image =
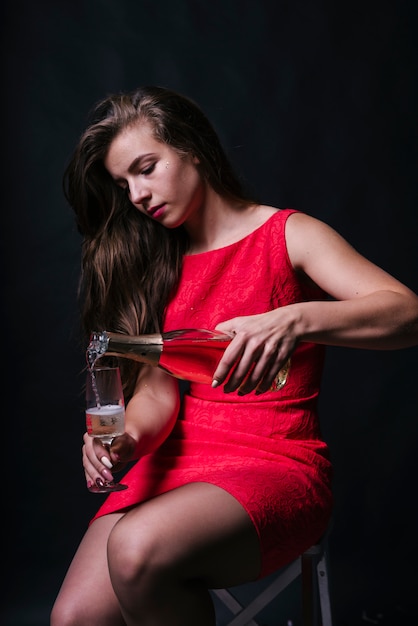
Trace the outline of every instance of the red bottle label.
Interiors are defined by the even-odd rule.
[[[159,362],[159,366],[174,376],[182,379],[202,383],[211,384],[213,379],[213,375],[220,360],[230,340],[219,340],[213,339],[200,341],[175,338],[164,342],[162,352]]]

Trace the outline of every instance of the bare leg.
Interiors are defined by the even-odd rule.
[[[121,514],[111,514],[98,519],[88,529],[76,553],[61,587],[51,614],[51,626],[81,626],[85,625],[116,626],[124,626],[124,621],[121,614],[118,601],[115,595],[110,581],[107,560],[107,544],[110,533],[114,525],[120,518]]]
[[[205,483],[192,483],[157,497],[139,506],[120,519],[110,534],[108,549],[109,570],[114,590],[119,600],[127,626],[215,626],[215,617],[208,589],[234,585],[256,578],[260,569],[260,559],[258,537],[247,514],[238,502],[221,488]]]

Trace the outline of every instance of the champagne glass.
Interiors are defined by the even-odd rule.
[[[125,411],[123,391],[119,367],[95,367],[88,370],[86,380],[86,423],[88,435],[98,439],[105,447],[109,448],[114,438],[124,433]],[[94,485],[88,489],[94,493],[108,493],[114,491],[119,491],[127,488],[127,486],[113,481],[107,481],[103,479],[104,483],[102,487]]]

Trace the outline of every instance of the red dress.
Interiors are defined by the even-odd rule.
[[[217,485],[232,494],[247,511],[258,533],[262,555],[262,577],[292,560],[317,540],[326,528],[332,509],[332,470],[327,447],[321,438],[317,410],[317,405],[324,355],[324,346],[306,342],[300,344],[292,355],[287,384],[279,391],[240,396],[236,393],[224,394],[222,387],[213,390],[210,385],[193,383],[183,399],[180,415],[170,436],[157,451],[140,459],[124,476],[123,482],[129,485],[129,489],[109,495],[94,518],[127,507],[189,482],[207,482]],[[285,223],[292,209],[278,211],[252,233],[239,241],[223,248],[199,254],[185,256],[180,284],[168,307],[164,331],[185,328],[214,328],[220,322],[234,317],[262,313],[289,303],[326,298],[320,289],[307,289],[299,280],[290,263],[285,242]]]

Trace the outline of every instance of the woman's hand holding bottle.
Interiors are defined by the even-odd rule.
[[[295,331],[295,317],[292,305],[261,314],[250,316],[237,317],[217,325],[216,330],[233,333],[234,338],[227,348],[214,373],[214,387],[220,385],[226,380],[224,391],[228,393],[238,390],[239,395],[244,395],[254,391],[259,394],[272,390],[279,390],[285,383],[290,363],[289,360],[298,342],[298,337]]]

